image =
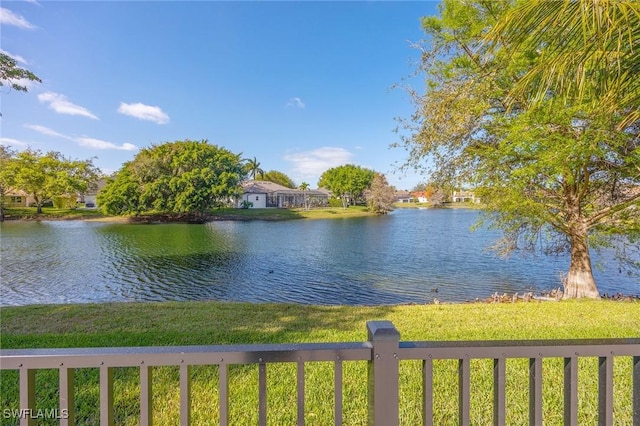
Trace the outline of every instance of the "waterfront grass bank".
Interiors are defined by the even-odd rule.
[[[86,220],[140,223],[145,222],[204,222],[220,220],[233,220],[237,221],[254,220],[267,220],[272,221],[302,219],[334,219],[373,216],[377,215],[363,206],[351,206],[346,209],[338,207],[315,208],[310,210],[300,209],[283,209],[277,208],[255,209],[222,208],[213,210],[209,213],[199,214],[168,214],[148,212],[133,216],[116,216],[106,215],[99,210],[93,209],[69,209],[43,208],[42,213],[38,214],[35,207],[15,208],[5,209],[4,219],[8,221],[17,220]]]
[[[475,340],[637,337],[640,329],[640,302],[595,301],[539,302],[508,304],[452,304],[396,306],[324,306],[204,302],[118,303],[78,305],[48,305],[0,308],[1,329],[0,342],[3,349],[19,348],[140,346],[357,341],[366,341],[365,323],[370,320],[385,319],[392,321],[400,332],[402,340]],[[295,424],[295,365],[274,365],[268,369],[269,413],[274,424]],[[231,369],[230,414],[233,424],[257,424],[257,375],[255,366],[238,366]],[[332,367],[325,362],[307,366],[307,416],[309,424],[329,424],[332,418]],[[217,370],[213,367],[196,367],[192,376],[193,424],[216,424],[217,400]],[[346,361],[344,372],[344,424],[366,424],[366,363]],[[440,361],[434,364],[436,424],[449,424],[457,413],[456,362]],[[154,403],[158,407],[154,424],[175,424],[178,420],[179,395],[177,387],[178,373],[177,368],[163,367],[154,372]],[[508,364],[507,413],[509,424],[524,424],[527,420],[527,360],[510,360]],[[492,390],[492,360],[473,361],[472,386],[472,424],[491,424],[491,410],[486,409]],[[420,423],[420,362],[402,362],[401,367],[401,423],[407,425]],[[136,369],[116,369],[116,423],[137,424],[138,382]],[[97,368],[77,372],[76,387],[77,420],[87,425],[97,421]],[[562,423],[562,360],[548,359],[545,363],[545,419],[548,424]],[[597,360],[584,359],[580,364],[586,368],[579,378],[580,424],[596,424],[597,408]],[[615,413],[620,425],[631,419],[631,359],[623,359],[615,364]],[[57,371],[38,372],[38,405],[49,408],[56,405]],[[17,372],[3,372],[0,391],[2,408],[17,408]]]

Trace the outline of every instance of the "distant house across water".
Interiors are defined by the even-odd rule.
[[[324,189],[306,190],[288,188],[278,184],[268,181],[259,181],[253,180],[242,183],[242,196],[238,203],[238,207],[259,208],[304,208],[306,199],[311,207],[319,207],[328,205],[328,201],[330,193]]]
[[[395,198],[396,202],[401,203],[408,203],[412,202],[412,196],[411,192],[404,190],[397,190],[395,193]]]
[[[80,195],[77,202],[84,203],[86,207],[97,207],[97,194],[106,186],[107,180],[106,178],[101,178],[85,193]]]
[[[474,192],[470,191],[454,191],[452,197],[452,202],[456,203],[457,202],[476,203],[480,203],[480,198],[475,196]]]
[[[417,201],[419,203],[427,203],[431,201],[426,191],[415,191],[411,193],[413,200]]]
[[[6,193],[4,197],[4,207],[26,207],[36,203],[35,202],[34,198],[22,190],[17,190],[9,189]]]

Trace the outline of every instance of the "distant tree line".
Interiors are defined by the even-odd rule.
[[[309,191],[309,184],[305,182],[298,186],[284,173],[274,170],[264,172],[256,158],[242,159],[240,155],[205,141],[184,140],[153,145],[138,152],[135,157],[109,178],[97,196],[97,204],[104,213],[112,215],[134,215],[145,213],[200,216],[210,213],[213,209],[233,205],[242,194],[241,183],[249,178],[274,182],[288,188]],[[101,175],[91,160],[74,160],[66,158],[57,152],[44,153],[29,149],[18,153],[0,145],[1,160],[0,175],[0,188],[3,204],[8,191],[22,191],[32,199],[39,214],[46,202],[53,200],[62,207],[75,208],[77,198],[94,188]],[[328,169],[320,178],[319,185],[332,192],[343,208],[356,204],[367,205],[375,213],[386,213],[391,210],[395,197],[395,189],[388,184],[384,176],[372,170],[350,164]],[[305,207],[310,209],[310,204],[305,201]]]
[[[58,152],[52,151],[46,153],[36,150],[29,149],[19,152],[14,151],[7,147],[0,145],[0,208],[4,209],[5,198],[11,190],[21,192],[33,199],[38,213],[42,213],[42,206],[47,202],[56,200],[62,207],[75,208],[78,197],[90,190],[96,183],[100,175],[99,171],[93,164],[91,160],[76,160],[67,158]]]
[[[240,157],[224,148],[210,144],[205,140],[197,141],[186,140],[155,145],[141,150],[132,161],[125,163],[98,195],[98,203],[105,213],[118,215],[148,212],[199,215],[224,205],[239,196],[239,185],[246,175],[247,170]]]

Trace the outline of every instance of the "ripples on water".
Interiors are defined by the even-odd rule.
[[[325,304],[361,304],[366,305],[431,302],[435,296],[442,301],[461,301],[487,297],[494,292],[505,293],[547,290],[560,285],[560,277],[568,268],[568,258],[545,257],[500,259],[486,249],[499,235],[486,230],[469,232],[479,213],[468,210],[401,210],[384,217],[339,220],[308,220],[277,222],[215,222],[203,225],[171,224],[154,225],[93,223],[80,221],[11,223],[1,224],[2,265],[0,296],[2,305],[19,305],[39,303],[70,303],[116,301],[215,300]],[[601,291],[640,295],[638,278],[619,274],[616,265],[604,262],[609,269],[595,273]]]

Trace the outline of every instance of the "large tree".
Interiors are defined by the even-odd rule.
[[[261,180],[273,182],[292,189],[296,188],[296,184],[289,176],[282,172],[275,170],[271,170],[264,173],[256,179]]]
[[[245,170],[247,174],[251,176],[255,181],[259,176],[262,177],[264,176],[264,170],[260,167],[261,165],[255,156],[254,158],[250,159],[244,159],[245,163]]]
[[[570,252],[571,262],[565,283],[565,297],[600,297],[593,276],[589,248],[595,245],[612,245],[624,247],[640,235],[640,145],[637,120],[629,119],[628,106],[613,110],[599,106],[595,91],[582,97],[572,95],[563,86],[546,84],[544,79],[531,77],[531,73],[566,39],[553,32],[522,32],[533,37],[525,41],[499,36],[506,20],[513,19],[511,2],[446,0],[440,6],[441,16],[424,18],[423,25],[431,40],[423,48],[421,68],[426,78],[426,91],[422,95],[414,92],[417,108],[413,118],[406,123],[411,132],[403,141],[410,154],[408,165],[419,165],[430,159],[432,176],[436,182],[465,182],[473,185],[481,197],[493,224],[505,232],[499,248],[506,253],[515,249],[531,250],[542,247],[545,252]],[[555,22],[568,33],[579,31],[580,19],[566,18],[567,27]],[[544,98],[533,100],[540,84],[545,85]],[[637,46],[638,31],[627,34]],[[486,34],[493,29],[493,43],[486,43]],[[597,69],[593,68],[584,74],[596,78]],[[593,63],[584,59],[581,66],[592,67]],[[588,9],[577,8],[574,13],[588,13]],[[581,40],[585,44],[597,42],[589,38]],[[586,87],[595,87],[596,83],[586,81]],[[576,3],[602,3],[585,0]],[[606,67],[615,67],[615,62],[609,62]],[[523,84],[527,89],[518,91]]]
[[[310,198],[308,192],[310,188],[310,186],[307,182],[303,182],[299,185],[298,189],[305,192],[304,193],[304,204],[305,210],[309,210],[310,208]]]
[[[34,199],[37,209],[37,213],[41,213],[43,204],[55,197],[63,197],[75,200],[81,194],[86,192],[98,180],[99,170],[93,165],[91,160],[74,160],[66,158],[58,152],[48,152],[44,154],[39,151],[28,149],[3,159],[2,172],[2,179],[7,186],[15,190],[22,190]]]
[[[145,212],[200,215],[224,204],[239,195],[239,185],[245,174],[244,166],[239,156],[223,148],[209,144],[206,140],[198,141],[185,140],[155,145],[140,151],[132,161],[125,164],[122,168],[98,195],[98,202],[107,214],[134,214]]]
[[[369,188],[373,179],[375,171],[358,166],[349,164],[332,168],[324,172],[320,178],[318,185],[331,191],[334,196],[341,199],[343,208],[347,209],[348,205],[363,197],[364,191]]]
[[[15,152],[8,147],[0,144],[0,221],[4,221],[4,212],[5,198],[13,182],[13,174],[9,167],[7,167],[15,154]]]
[[[367,206],[372,211],[379,214],[386,214],[393,210],[393,205],[395,201],[395,189],[393,186],[389,185],[384,175],[380,173],[375,173],[368,192],[367,193]]]

